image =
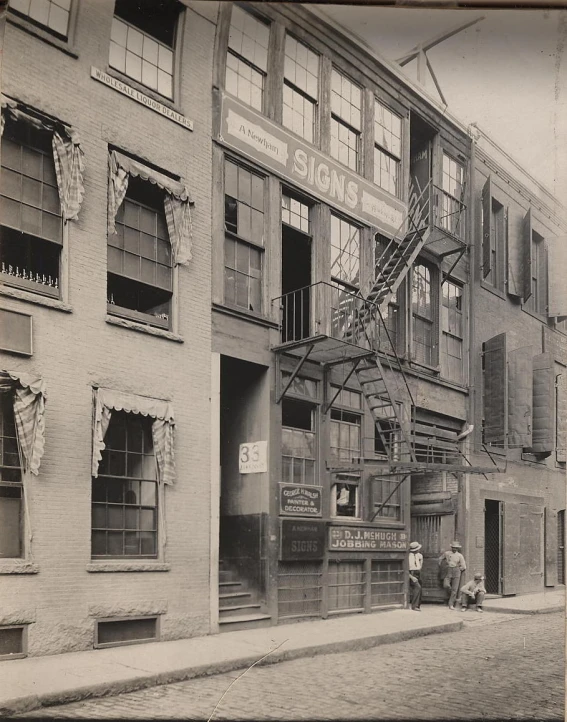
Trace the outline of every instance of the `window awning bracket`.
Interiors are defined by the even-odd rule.
[[[284,388],[281,392],[276,399],[276,404],[279,404],[289,389],[305,363],[314,347],[315,344],[311,344],[307,346],[307,347],[303,355],[299,360]],[[279,374],[278,376],[278,384],[279,382]]]
[[[453,255],[454,253],[458,253],[457,257],[452,264],[449,270],[443,273],[442,284],[446,282],[451,275],[453,271],[467,250],[467,246],[462,246],[462,248],[455,251],[449,252],[451,253],[442,254],[442,258],[445,258],[445,256]]]
[[[362,359],[362,356],[357,358],[353,359],[352,367],[348,374],[344,379],[341,385],[328,403],[323,405],[322,410],[322,414],[327,414],[337,398],[344,389],[347,383],[355,371],[358,365]]]

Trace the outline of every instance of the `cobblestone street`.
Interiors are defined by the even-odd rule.
[[[424,637],[363,651],[320,656],[251,669],[238,680],[220,701],[229,686],[242,672],[236,672],[148,689],[133,693],[47,708],[30,713],[25,717],[164,719],[210,719],[259,719],[286,720],[311,719],[539,719],[564,719],[564,616],[560,613],[529,616],[485,615],[483,619],[468,611],[466,628],[459,632]]]

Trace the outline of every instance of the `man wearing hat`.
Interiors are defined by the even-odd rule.
[[[462,612],[466,611],[471,600],[474,600],[477,612],[483,612],[482,606],[486,592],[484,584],[484,576],[480,573],[475,573],[473,580],[464,585],[461,589],[461,596]]]
[[[460,551],[462,545],[457,541],[451,542],[451,550],[444,553],[439,559],[439,565],[445,564],[445,568],[443,580],[443,587],[450,592],[448,604],[450,610],[455,609],[455,604],[460,587],[461,574],[466,570],[466,563],[464,558]]]
[[[423,564],[423,556],[420,552],[422,545],[415,541],[410,543],[409,550],[409,568],[410,590],[410,599],[411,609],[415,611],[421,611],[420,607],[422,594],[421,575],[421,571]]]

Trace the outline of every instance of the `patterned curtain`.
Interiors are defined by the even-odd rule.
[[[84,193],[83,177],[84,167],[84,153],[81,148],[77,134],[72,131],[67,131],[66,138],[55,130],[52,141],[54,161],[63,218],[64,222],[73,219],[77,220]]]
[[[129,175],[127,171],[118,164],[116,154],[113,152],[109,154],[108,204],[108,235],[116,234],[115,224],[116,214],[125,197],[128,185]]]
[[[165,419],[154,419],[152,426],[152,433],[154,449],[158,467],[159,481],[165,484],[173,484],[175,479],[175,466],[173,436],[173,420],[166,421]]]
[[[187,264],[192,257],[191,253],[192,237],[192,224],[190,203],[187,200],[183,201],[170,194],[166,193],[164,201],[164,206],[167,224],[172,250],[172,256],[175,265],[182,265]]]

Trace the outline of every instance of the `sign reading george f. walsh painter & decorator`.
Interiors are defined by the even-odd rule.
[[[320,517],[322,514],[322,487],[280,483],[280,514],[287,515],[310,517]]]
[[[229,96],[222,94],[222,122],[219,140],[247,155],[254,160],[313,195],[377,228],[383,233],[391,236],[401,227],[406,210],[406,204],[355,173],[275,123]]]
[[[388,530],[364,527],[346,527],[338,526],[329,528],[329,550],[354,551],[405,551],[408,547],[408,535],[405,531]]]

